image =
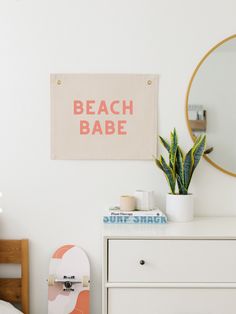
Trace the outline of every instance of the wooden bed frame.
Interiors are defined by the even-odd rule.
[[[28,245],[28,240],[24,239],[25,240],[0,240],[0,264],[21,264],[21,278],[0,278],[0,299],[20,306],[21,311],[25,314],[29,314],[29,268]]]

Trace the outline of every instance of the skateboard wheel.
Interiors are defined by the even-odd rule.
[[[48,280],[48,284],[49,286],[53,286],[55,283],[55,276],[53,275],[49,275]]]
[[[82,283],[83,283],[83,287],[89,287],[90,281],[88,276],[83,276]]]

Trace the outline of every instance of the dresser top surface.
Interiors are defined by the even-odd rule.
[[[104,224],[103,231],[104,237],[113,238],[133,238],[131,237],[140,238],[185,238],[236,238],[236,217],[196,217],[193,221],[185,223],[177,223],[169,222],[166,224],[149,225],[145,224],[141,225],[127,224],[128,225],[120,224]]]

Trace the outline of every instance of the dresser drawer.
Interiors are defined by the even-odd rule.
[[[176,282],[213,282],[236,282],[236,240],[140,240],[136,239],[132,240],[119,240],[111,239],[108,244],[108,281],[111,282]]]
[[[231,314],[236,314],[236,289],[162,289],[152,288],[148,289],[140,288],[111,288],[108,292],[108,314],[162,314],[224,314],[222,313]]]

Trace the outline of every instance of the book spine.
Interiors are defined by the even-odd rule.
[[[104,216],[103,219],[103,223],[108,224],[163,224],[167,223],[167,218],[164,216],[121,216]]]
[[[159,216],[157,217],[164,216],[166,216],[161,212],[147,212],[147,213],[135,211],[136,212],[126,212],[128,213],[122,212],[116,212],[110,211],[105,214],[105,216],[150,216],[154,217]]]

